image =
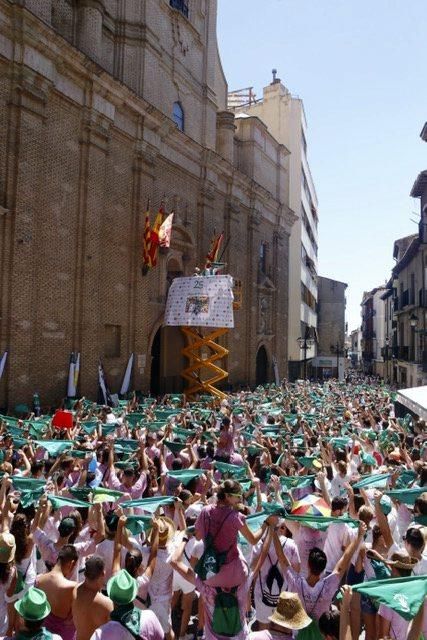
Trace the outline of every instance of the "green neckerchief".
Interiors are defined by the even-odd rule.
[[[185,469],[181,470],[168,470],[166,473],[167,476],[176,480],[180,482],[185,485],[189,484],[194,478],[199,478],[204,473],[203,469]]]
[[[88,435],[91,435],[96,431],[97,427],[97,421],[88,421],[86,422],[82,422],[80,425],[81,429]]]
[[[126,517],[126,522],[125,526],[133,535],[137,535],[143,532],[145,533],[151,529],[152,525],[152,516],[144,515],[130,515]]]
[[[22,508],[26,508],[32,505],[36,505],[38,503],[44,492],[44,486],[43,488],[32,490],[25,490],[21,492],[20,501]]]
[[[46,628],[42,627],[42,628],[35,632],[31,632],[23,630],[19,631],[14,634],[14,640],[52,640],[52,634]]]
[[[385,495],[387,495],[391,498],[399,501],[402,503],[410,505],[414,505],[416,500],[420,495],[426,491],[426,487],[416,487],[416,488],[385,491]]]
[[[129,449],[133,451],[133,452],[138,450],[139,446],[139,441],[134,439],[122,438],[118,438],[114,441],[116,445],[120,445],[124,449]]]
[[[391,474],[387,473],[381,474],[369,474],[366,476],[362,477],[359,481],[352,485],[356,489],[368,487],[381,488],[385,488],[388,480]]]
[[[422,526],[427,527],[427,515],[425,515],[415,516],[414,521],[415,523]]]
[[[174,496],[165,496],[163,497],[155,497],[136,499],[128,501],[121,503],[121,507],[124,508],[139,507],[146,511],[150,513],[155,513],[159,507],[166,505],[174,504]]]
[[[427,594],[427,576],[423,575],[365,582],[360,584],[353,585],[353,591],[361,593],[390,608],[408,621],[414,618],[424,601]]]
[[[59,509],[65,506],[73,506],[77,509],[78,508],[83,508],[90,507],[91,503],[80,500],[63,496],[56,496],[52,494],[48,494],[47,497],[51,504],[54,509]]]
[[[145,418],[145,415],[142,413],[130,413],[132,414],[127,414],[125,418],[128,423],[132,426],[135,426],[142,422]]]
[[[187,446],[186,444],[181,442],[175,441],[164,440],[164,444],[171,452],[175,454],[179,454],[182,450],[186,448]]]
[[[417,475],[415,471],[411,470],[404,470],[399,476],[396,481],[395,485],[396,489],[402,489],[413,483],[413,482],[417,477]]]
[[[347,517],[319,516],[313,516],[309,515],[301,516],[295,516],[287,513],[284,519],[301,523],[304,526],[317,530],[326,531],[331,524],[340,524],[344,523],[354,528],[358,526],[359,521]]]
[[[141,610],[133,606],[133,602],[125,605],[117,605],[116,603],[114,609],[110,615],[111,620],[118,622],[130,632],[132,636],[140,636],[140,626]]]
[[[12,476],[12,481],[14,489],[22,492],[29,491],[36,491],[44,488],[46,484],[46,479],[40,479],[32,478],[17,476]]]
[[[281,485],[287,490],[298,489],[306,488],[311,486],[315,479],[315,475],[309,475],[305,476],[281,476],[279,477]]]
[[[246,476],[246,468],[240,466],[222,462],[214,461],[214,466],[222,475],[227,474],[232,476],[236,476],[237,478]]]
[[[100,503],[111,502],[116,502],[123,494],[123,492],[102,487],[92,489],[93,501],[94,504]]]

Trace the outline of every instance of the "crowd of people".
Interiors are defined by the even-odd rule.
[[[413,416],[396,417],[392,391],[378,382],[361,379],[347,383],[335,382],[270,385],[229,395],[225,401],[203,396],[190,403],[180,394],[159,399],[133,396],[116,407],[99,406],[83,398],[72,403],[71,413],[61,410],[54,416],[0,417],[0,636],[20,640],[170,640],[176,639],[326,640],[427,640],[427,552],[427,437],[424,423]]]

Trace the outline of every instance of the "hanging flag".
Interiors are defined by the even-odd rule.
[[[149,255],[149,266],[152,268],[157,265],[157,260],[159,244],[159,233],[161,226],[163,222],[163,216],[164,212],[163,208],[163,204],[161,204],[153,225],[150,232]]]
[[[142,266],[142,272],[144,276],[147,273],[150,267],[150,258],[149,254],[150,240],[151,229],[150,228],[150,215],[149,208],[148,206],[146,211],[144,231],[143,237]]]
[[[124,395],[128,393],[129,389],[132,372],[134,358],[134,354],[132,353],[129,358],[126,369],[123,379],[120,391],[120,395]]]
[[[1,379],[5,368],[7,359],[8,353],[9,352],[5,351],[0,361],[0,379]]]
[[[100,360],[98,367],[98,380],[102,398],[105,405],[112,406],[111,395],[106,382],[104,370]]]
[[[69,369],[68,381],[67,386],[67,397],[72,398],[76,398],[76,389],[75,378],[77,358],[78,354],[73,351],[70,356]]]
[[[161,225],[159,231],[159,243],[160,247],[170,248],[172,227],[174,212],[173,212],[167,216],[167,217]]]
[[[219,253],[224,236],[223,232],[212,239],[211,244],[210,250],[206,257],[206,267],[210,266],[213,263],[218,262]]]

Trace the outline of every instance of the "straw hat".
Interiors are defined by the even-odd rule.
[[[279,626],[287,629],[300,630],[308,626],[312,621],[305,611],[298,594],[289,592],[282,592],[279,597],[278,603],[273,613],[269,618],[270,621]]]
[[[6,532],[0,534],[0,563],[7,563],[11,562],[14,558],[16,549],[15,538],[12,534]]]
[[[159,531],[159,546],[162,547],[166,546],[168,542],[172,539],[176,532],[176,528],[174,523],[169,517],[165,516],[160,516],[157,520]]]

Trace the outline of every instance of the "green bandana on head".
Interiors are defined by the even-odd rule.
[[[386,605],[405,619],[409,621],[413,619],[423,604],[427,594],[427,576],[411,576],[399,578],[365,582],[357,585],[353,585],[353,591],[363,594],[371,598],[378,603]]]

